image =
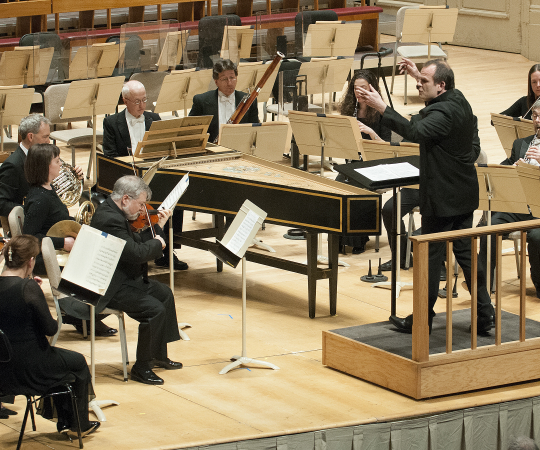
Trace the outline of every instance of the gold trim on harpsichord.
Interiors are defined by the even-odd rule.
[[[380,232],[380,214],[377,214],[376,221],[376,229],[367,230],[353,229],[350,222],[351,218],[349,214],[347,217],[347,228],[346,233],[355,232],[363,232],[367,233],[372,232],[376,233]],[[365,197],[361,199],[353,198],[354,199],[348,198],[347,201],[349,210],[351,206],[351,202],[356,201],[360,201],[371,200],[376,202],[377,206],[376,211],[380,211],[380,196],[375,196],[373,197]]]

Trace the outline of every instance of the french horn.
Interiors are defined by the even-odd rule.
[[[59,174],[51,183],[62,202],[64,204],[69,208],[79,202],[81,196],[84,188],[83,181],[79,179],[73,167],[61,159],[62,165]],[[95,211],[95,208],[91,201],[86,201],[81,204],[77,213],[74,219],[80,224],[84,224],[89,225],[92,217]]]

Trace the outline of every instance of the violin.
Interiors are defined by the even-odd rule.
[[[146,214],[141,214],[134,220],[130,221],[131,230],[134,232],[139,232],[144,229],[151,225],[152,227],[158,223],[159,219],[158,210],[154,209],[150,204],[146,204]],[[150,219],[150,224],[148,223]]]

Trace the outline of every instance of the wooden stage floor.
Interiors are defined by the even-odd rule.
[[[388,320],[391,291],[360,282],[359,277],[367,273],[368,259],[381,257],[384,263],[390,256],[386,235],[382,235],[380,253],[374,253],[374,238],[370,241],[364,254],[340,256],[350,267],[339,270],[337,316],[329,316],[328,287],[325,281],[318,281],[317,314],[315,319],[308,319],[307,277],[254,264],[248,264],[248,356],[272,362],[281,368],[277,371],[255,367],[242,368],[221,376],[219,372],[241,349],[241,271],[225,268],[223,273],[216,273],[212,254],[184,247],[178,255],[191,266],[188,271],[177,273],[175,295],[179,322],[190,322],[192,328],[186,330],[191,339],[169,345],[169,356],[184,363],[181,371],[157,371],[166,381],[161,387],[148,386],[131,381],[123,383],[119,338],[96,338],[97,399],[114,399],[121,405],[104,408],[107,420],[95,434],[84,439],[85,449],[171,449],[228,442],[357,424],[388,421],[540,395],[540,381],[465,394],[418,401],[322,366],[321,331]],[[482,146],[494,163],[505,158],[494,129],[489,124],[489,113],[502,111],[525,93],[527,72],[532,63],[521,56],[466,48],[450,47],[450,62],[456,71],[457,87],[465,92],[479,118]],[[72,449],[77,447],[58,435],[55,425],[37,416],[37,432],[27,431],[23,449]],[[277,250],[278,255],[302,262],[305,258],[304,243],[282,239],[285,228],[270,225],[257,236]],[[519,288],[513,253],[503,255],[503,309],[517,313]],[[15,448],[24,409],[23,399],[19,397],[13,406],[20,414],[0,422],[0,448]],[[84,353],[89,361],[90,345],[66,325],[56,345]],[[530,319],[540,320],[540,303],[529,279],[527,306]],[[403,288],[398,301],[398,315],[406,315],[412,311],[412,287]],[[133,363],[137,336],[137,323],[127,318],[128,349]],[[410,104],[403,108],[402,98],[397,95],[393,99],[400,112],[417,111],[422,106],[413,95]],[[456,310],[470,307],[470,295],[458,285],[459,297],[453,301]],[[209,222],[209,215],[198,214],[195,222],[186,212],[185,229],[192,229]],[[78,157],[82,165],[87,163],[87,152],[80,152]],[[157,279],[168,283],[168,274],[156,272]],[[402,281],[412,281],[412,271],[402,273]],[[402,93],[402,77],[397,80],[395,92]],[[116,318],[108,317],[105,322],[114,327]],[[437,305],[439,313],[445,307],[442,301]],[[44,288],[50,301],[49,289],[46,282]],[[408,93],[415,93],[411,82]]]

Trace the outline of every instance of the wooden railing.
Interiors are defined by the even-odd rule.
[[[526,340],[525,329],[526,312],[525,308],[527,275],[525,270],[528,266],[526,262],[526,232],[531,229],[540,227],[540,219],[522,222],[475,228],[465,230],[430,234],[411,237],[414,247],[413,290],[413,316],[412,361],[423,362],[445,359],[452,360],[452,290],[447,288],[446,307],[446,354],[441,354],[430,357],[429,352],[428,299],[428,273],[429,243],[446,242],[447,256],[447,280],[451,280],[453,265],[453,241],[460,239],[471,239],[471,345],[470,350],[475,352],[476,359],[482,351],[487,356],[510,350],[516,351],[516,347],[522,346],[525,350],[530,345],[539,346],[540,337]],[[519,342],[501,343],[501,296],[502,274],[502,236],[514,231],[521,231],[520,296],[519,327]],[[490,346],[477,348],[477,297],[478,237],[496,235],[496,262],[495,327],[495,347]],[[459,357],[464,358],[463,351],[459,351]]]

